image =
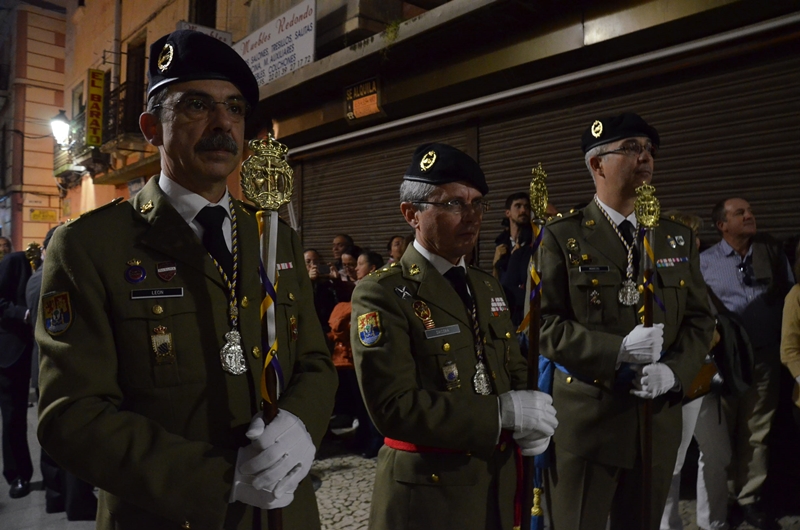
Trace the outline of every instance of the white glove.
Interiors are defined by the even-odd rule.
[[[544,452],[550,443],[551,437],[542,438],[538,436],[520,436],[515,433],[513,436],[520,448],[523,456],[535,456]]]
[[[652,399],[665,393],[675,387],[676,381],[674,373],[670,367],[662,363],[655,363],[642,366],[635,366],[634,369],[636,373],[633,382],[635,389],[630,391],[631,394],[643,399]]]
[[[645,328],[642,324],[638,325],[624,338],[619,351],[617,361],[617,368],[622,363],[645,364],[654,363],[659,360],[663,344],[663,324],[655,324],[650,328]]]
[[[507,429],[513,429],[515,435],[522,437],[534,437],[541,439],[552,436],[558,424],[556,417],[556,411],[552,404],[552,397],[546,393],[530,390],[508,391],[499,396],[500,406],[500,417],[502,428]]]
[[[253,443],[238,450],[231,501],[239,501],[266,509],[285,507],[292,502],[294,492],[299,483],[309,472],[313,461],[315,450],[312,440],[302,421],[292,413],[281,409],[273,421],[266,426],[262,413],[254,416],[246,435]]]

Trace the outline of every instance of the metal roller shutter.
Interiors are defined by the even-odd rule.
[[[706,223],[700,237],[707,242],[719,240],[709,218],[713,204],[724,197],[740,196],[748,200],[756,212],[759,229],[782,239],[800,233],[800,148],[800,58],[796,45],[776,56],[774,51],[715,65],[705,65],[702,69],[667,74],[636,84],[632,83],[601,94],[587,93],[581,102],[562,102],[545,110],[535,109],[483,121],[479,132],[481,165],[488,176],[493,202],[498,207],[487,214],[481,239],[481,264],[485,269],[491,265],[493,239],[499,231],[505,197],[515,191],[527,191],[532,167],[541,161],[548,174],[548,187],[551,200],[561,211],[567,211],[576,204],[592,199],[594,188],[580,149],[580,134],[594,119],[627,110],[637,111],[660,131],[662,147],[655,165],[654,183],[663,211],[678,209],[701,216]]]

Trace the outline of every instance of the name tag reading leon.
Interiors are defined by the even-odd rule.
[[[184,297],[184,288],[180,288],[150,289],[139,289],[131,291],[131,300],[143,299],[166,298]]]

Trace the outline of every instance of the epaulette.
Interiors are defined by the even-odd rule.
[[[394,262],[389,265],[375,270],[371,272],[368,276],[376,278],[380,278],[383,276],[387,276],[396,274],[402,272],[402,267],[396,262]]]
[[[87,217],[101,211],[117,205],[124,201],[124,197],[117,197],[110,202],[106,204],[92,210],[87,211],[82,214],[76,219],[70,219],[66,222],[73,222]]]
[[[574,218],[582,215],[582,210],[574,210],[568,213],[564,214],[560,216],[555,216],[548,220],[547,225],[555,224],[565,220]]]

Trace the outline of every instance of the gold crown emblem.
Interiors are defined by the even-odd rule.
[[[254,153],[242,164],[241,177],[242,191],[246,198],[264,210],[278,210],[280,206],[290,201],[293,189],[293,171],[286,159],[288,147],[278,141],[270,134],[267,139],[255,139],[250,141],[248,146]]]
[[[167,330],[166,326],[160,325],[153,329],[153,333],[156,335],[162,335],[166,334]]]
[[[157,64],[158,70],[162,73],[166,71],[170,66],[174,56],[174,47],[168,43],[164,45],[164,46],[158,57]]]
[[[548,201],[548,193],[545,181],[548,175],[544,170],[540,162],[538,166],[532,169],[532,179],[530,185],[530,200],[531,210],[534,219],[544,219]]]
[[[603,124],[599,120],[595,120],[591,127],[591,133],[595,138],[599,138],[602,134],[603,130]]]
[[[658,226],[658,221],[660,214],[660,203],[654,195],[655,187],[646,183],[644,183],[635,190],[637,195],[634,207],[638,223],[647,228],[653,228]]]
[[[423,172],[427,171],[433,166],[437,159],[437,155],[435,151],[431,150],[424,155],[420,162],[420,167]]]

